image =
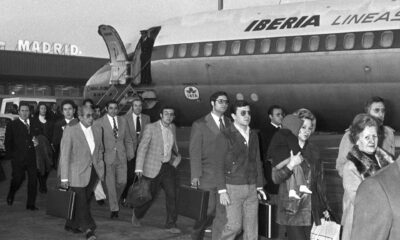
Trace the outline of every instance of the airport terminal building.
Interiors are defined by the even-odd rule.
[[[79,103],[83,98],[83,90],[87,80],[101,67],[109,60],[102,58],[85,57],[69,55],[61,55],[16,51],[0,50],[0,99],[11,97],[20,97],[55,98],[59,101],[69,98]]]

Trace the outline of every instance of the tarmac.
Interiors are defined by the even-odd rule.
[[[6,198],[9,188],[11,168],[10,160],[3,160],[1,163],[6,173],[7,180],[0,182],[0,239],[30,240],[63,239],[67,240],[78,239],[84,239],[83,234],[73,234],[64,230],[64,219],[54,217],[46,215],[47,194],[38,193],[37,202],[38,211],[29,211],[25,209],[27,190],[26,192],[27,181],[25,181],[15,196],[14,205],[8,206],[6,202]],[[96,234],[99,240],[111,240],[118,239],[123,240],[132,239],[139,240],[178,239],[183,240],[190,239],[190,233],[195,220],[180,216],[179,215],[177,223],[178,227],[182,230],[182,234],[172,234],[167,232],[163,229],[166,214],[164,194],[162,190],[154,204],[146,215],[141,221],[142,227],[136,228],[131,225],[132,210],[128,208],[121,208],[118,219],[114,220],[110,219],[110,212],[108,208],[108,203],[100,206],[93,200],[91,207],[93,217],[97,225]],[[324,162],[325,172],[328,178],[330,178],[328,198],[336,210],[340,211],[342,194],[341,183],[340,179],[334,169],[334,160],[337,153],[337,149],[340,139],[340,135],[323,135],[314,137],[313,141],[320,147]],[[180,183],[189,184],[190,170],[187,147],[189,135],[187,129],[182,132],[178,133],[178,137],[180,149],[183,159],[178,169],[179,173]],[[56,173],[52,170],[47,183],[49,188],[55,188],[56,184]],[[280,229],[280,239],[284,239],[284,231]],[[211,239],[211,234],[206,233],[205,240]]]

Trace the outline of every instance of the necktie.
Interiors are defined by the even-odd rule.
[[[30,126],[26,119],[24,120],[25,124],[26,128],[27,127],[28,134],[30,134]]]
[[[136,131],[137,135],[139,135],[141,131],[140,117],[138,116],[137,115],[136,122]]]
[[[111,118],[113,119],[113,129],[114,137],[117,138],[118,136],[118,129],[116,124],[115,117]]]
[[[219,121],[219,127],[221,131],[226,128],[225,127],[225,126],[222,120],[222,118],[220,118]]]

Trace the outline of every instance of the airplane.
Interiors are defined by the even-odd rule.
[[[386,123],[396,129],[400,129],[400,1],[396,0],[338,1],[333,0],[295,3],[208,12],[185,16],[169,20],[160,25],[141,31],[140,41],[128,53],[115,28],[107,25],[99,25],[99,33],[105,40],[110,56],[110,61],[95,73],[87,82],[83,97],[95,99],[100,105],[111,99],[117,99],[124,107],[132,94],[140,94],[145,100],[146,111],[154,117],[158,117],[158,109],[164,104],[175,106],[177,111],[177,126],[190,126],[194,120],[211,111],[209,97],[214,92],[220,90],[227,92],[231,102],[238,99],[244,99],[250,102],[252,110],[252,125],[257,128],[266,122],[268,107],[275,104],[282,105],[288,113],[303,107],[310,109],[317,116],[317,130],[333,132],[346,130],[355,115],[363,111],[365,101],[372,96],[380,96],[385,99],[387,108]]]

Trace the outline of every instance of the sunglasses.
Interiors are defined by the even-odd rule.
[[[220,104],[229,104],[229,100],[221,99],[217,99],[216,102],[218,102]]]
[[[250,111],[243,110],[239,112],[241,113],[240,114],[241,116],[245,116],[246,114],[247,113],[250,117],[251,115],[251,111],[249,110]]]
[[[93,118],[94,117],[93,114],[86,114],[85,117],[88,118]]]

